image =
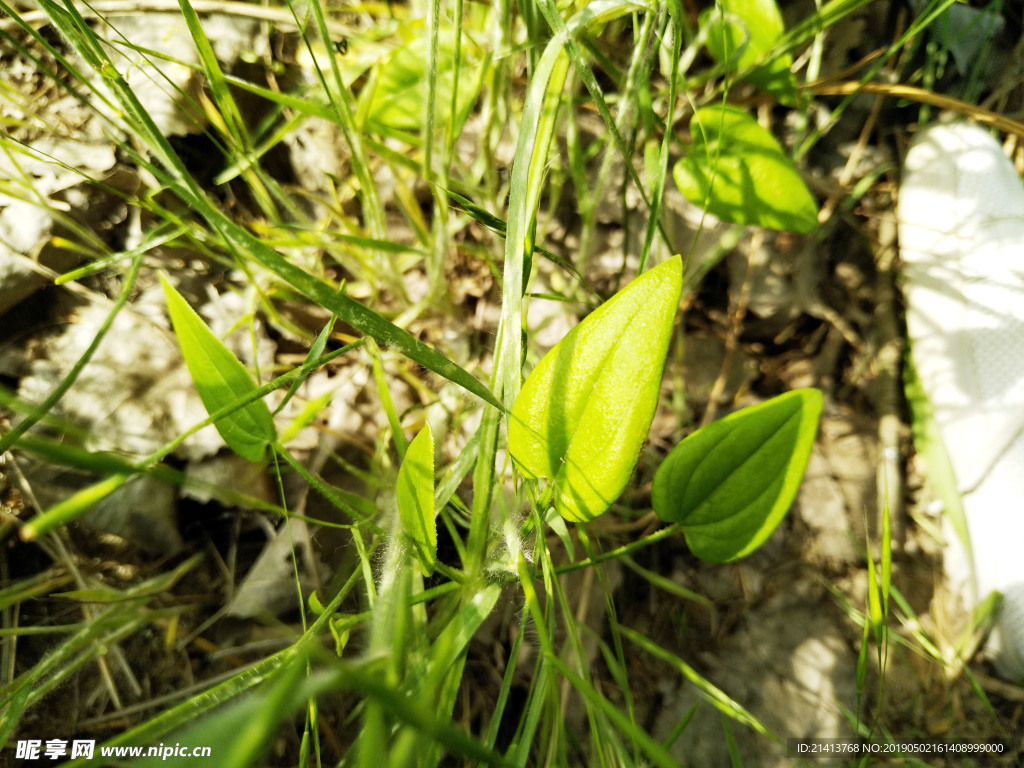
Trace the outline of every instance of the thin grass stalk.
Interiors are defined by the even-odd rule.
[[[619,668],[624,670],[626,666],[626,660],[619,625],[618,613],[615,606],[613,591],[608,583],[604,568],[596,565],[595,572],[604,597],[605,611],[615,653],[615,660]],[[628,718],[637,728],[634,696],[629,684],[628,678],[624,674],[621,678],[617,677],[625,701]],[[594,551],[588,535],[582,531],[580,538],[589,558],[594,556]],[[635,739],[631,739],[635,761],[638,747]],[[581,532],[584,526],[579,526]]]
[[[655,6],[638,0],[597,0],[576,14],[567,22],[562,18],[553,0],[537,0],[540,9],[555,35],[555,40],[561,41],[569,58],[588,90],[618,151],[625,162],[625,168],[635,185],[645,204],[649,208],[650,202],[641,180],[632,164],[630,151],[617,127],[592,68],[588,65],[576,38],[579,31],[592,23],[606,22],[635,10],[655,11]]]
[[[922,11],[903,34],[869,67],[860,80],[861,85],[868,85],[896,53],[911,41],[922,35],[927,27],[934,22],[937,17],[954,4],[957,0],[932,0],[932,4]],[[823,8],[810,21],[820,18],[821,27],[817,29],[805,22],[789,32],[772,51],[770,55],[791,50],[822,29],[826,28],[846,17],[846,15],[835,15],[834,10],[835,6],[852,6],[850,13],[871,0],[834,0]],[[794,151],[794,158],[800,160],[814,145],[818,140],[838,122],[839,118],[858,95],[857,91],[847,94],[841,103],[833,110],[826,126],[816,127],[810,134]]]
[[[678,763],[663,746],[644,731],[638,728],[611,702],[581,676],[577,674],[558,658],[551,658],[551,663],[555,670],[564,677],[605,715],[617,729],[635,739],[652,764],[666,768],[676,768]]]
[[[153,468],[187,439],[201,429],[263,397],[275,390],[305,375],[326,362],[350,351],[354,347],[350,345],[303,365],[260,387],[238,401],[220,409],[132,466],[130,472],[117,472],[92,485],[86,487],[32,519],[21,528],[20,535],[26,541],[36,539],[81,516],[94,504],[112,493],[136,475],[145,473]],[[365,516],[354,512],[358,520],[365,523]],[[315,478],[310,474],[306,479],[313,484]],[[290,456],[286,451],[281,453],[287,460]],[[339,508],[348,510],[351,506],[347,504]],[[360,340],[356,344],[361,346],[364,341]]]
[[[524,613],[521,617],[518,629],[513,639],[495,705],[490,718],[484,741],[486,747],[493,749],[498,736],[500,728],[505,718],[505,713],[517,666],[515,662],[519,657],[525,633],[528,618]]]
[[[554,120],[550,114],[553,96],[561,93],[567,71],[567,63],[558,45],[551,43],[545,50],[531,81],[522,118],[512,174],[506,235],[502,306],[491,386],[507,410],[511,410],[520,389],[524,306],[525,265],[532,253],[532,239],[548,147],[554,131]],[[483,445],[474,478],[474,503],[467,548],[470,558],[467,569],[471,575],[480,573],[486,552],[487,534],[490,523],[491,498],[495,480],[495,458],[498,442],[500,420],[497,411],[486,412],[482,423]]]
[[[658,157],[657,173],[652,181],[651,192],[651,202],[638,271],[643,272],[648,261],[660,220],[669,163],[671,143],[673,138],[673,119],[675,114],[679,75],[681,70],[685,73],[688,62],[684,62],[682,53],[685,24],[687,23],[680,0],[671,0],[668,4],[667,17],[671,24],[672,32],[672,42],[669,54],[670,69],[664,133]],[[665,245],[672,251],[672,243],[666,240]],[[659,12],[665,14],[663,7]]]
[[[618,114],[615,120],[616,128],[622,136],[628,151],[622,162],[632,163],[635,138],[635,119],[637,112],[639,86],[638,81],[641,76],[649,80],[657,31],[660,27],[660,19],[664,17],[665,9],[660,7],[658,11],[645,14],[627,74],[627,79],[620,96]],[[595,233],[597,208],[609,180],[616,154],[606,145],[593,191],[589,197],[589,205],[582,211],[583,217],[577,267],[584,275],[591,254],[593,238]],[[642,258],[639,272],[643,271],[646,258]],[[627,185],[627,175],[624,170],[622,184]],[[623,222],[628,220],[624,215]]]
[[[95,353],[111,328],[115,319],[133,293],[135,284],[142,261],[142,254],[136,254],[125,278],[121,293],[97,330],[96,335],[68,373],[51,393],[32,413],[27,416],[10,431],[0,437],[0,455],[7,451],[21,436],[41,419],[47,415],[73,385]]]
[[[251,258],[283,279],[308,299],[331,310],[341,318],[383,343],[395,347],[412,359],[498,407],[499,403],[482,384],[454,363],[359,303],[337,293],[336,289],[288,261],[253,234],[230,219],[213,204],[186,170],[180,159],[154,124],[122,77],[100,48],[98,53],[82,44],[96,60],[90,63],[103,76],[122,104],[133,130],[138,133],[156,155],[159,164],[149,163],[147,169],[160,179],[181,199],[195,210],[219,236],[241,265]],[[41,0],[55,23],[66,35],[95,36],[72,5],[69,13],[54,4],[53,0]]]
[[[352,108],[352,94],[345,84],[335,57],[329,56],[333,88],[318,64],[314,67],[335,114],[335,121],[341,130],[352,156],[351,167],[358,181],[362,210],[368,224],[371,238],[382,241],[387,239],[387,230],[384,218],[383,205],[379,199],[377,187],[369,167],[368,157],[361,136],[362,131],[356,123]],[[332,50],[331,35],[320,2],[307,3],[307,10],[312,10],[321,42],[327,51]],[[387,275],[392,288],[399,297],[406,298],[404,284],[394,272],[385,253],[376,252],[375,257],[382,274]],[[294,0],[286,0],[301,31],[306,27],[301,20]],[[303,38],[314,61],[313,48],[304,32]]]
[[[723,714],[749,727],[784,747],[784,741],[774,734],[753,715],[719,688],[699,674],[695,669],[684,661],[645,636],[626,626],[619,626],[624,637],[651,655],[668,663],[676,669],[688,680],[695,685],[703,697]]]
[[[508,101],[510,76],[508,59],[500,55],[489,70],[487,82],[487,95],[483,105],[481,120],[483,127],[483,173],[491,210],[499,210],[504,207],[499,197],[499,170],[496,155],[497,144],[501,141],[502,128],[501,123],[504,111],[503,107]],[[510,0],[499,0],[493,5],[490,17],[491,42],[492,50],[502,54],[510,48],[510,42],[512,17]]]
[[[433,209],[431,255],[427,265],[428,290],[427,301],[433,300],[441,287],[445,263],[449,246],[448,217],[448,200],[444,190],[449,188],[447,153],[444,149],[446,130],[437,131],[438,60],[440,52],[440,22],[441,0],[430,0],[427,30],[429,41],[426,117],[422,141],[424,149],[422,176],[430,186],[433,199]],[[453,63],[453,80],[452,103],[449,107],[448,120],[443,122],[449,126],[454,124],[454,105],[457,101],[457,80],[460,62],[457,54]]]

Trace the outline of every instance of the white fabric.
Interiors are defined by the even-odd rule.
[[[1002,643],[995,660],[1002,675],[1017,682],[1024,678],[1024,311],[1024,186],[996,141],[985,129],[967,123],[929,127],[918,136],[907,155],[899,197],[898,218],[908,329],[914,363],[931,404],[961,492],[973,549],[979,595],[998,590],[1004,594],[1004,608],[997,627]]]

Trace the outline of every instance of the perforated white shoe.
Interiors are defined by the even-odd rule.
[[[960,123],[932,127],[918,134],[907,156],[899,196],[898,221],[911,352],[922,386],[930,401],[961,495],[972,547],[978,598],[996,589],[1005,596],[990,648],[1000,675],[1015,682],[1024,682],[1024,185],[998,143],[987,131],[975,125]],[[947,558],[947,572],[952,583],[964,583],[967,574],[953,571],[958,558]]]

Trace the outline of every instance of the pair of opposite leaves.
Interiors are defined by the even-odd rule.
[[[659,400],[660,385],[682,287],[682,260],[678,256],[643,274],[584,319],[545,355],[526,381],[508,418],[508,444],[513,460],[528,479],[548,478],[551,483],[553,508],[568,521],[585,522],[605,512],[627,486],[636,466]],[[690,549],[705,561],[722,562],[745,556],[761,545],[783,519],[798,490],[816,433],[821,407],[821,392],[804,388],[737,412],[690,435],[671,452],[656,473],[652,491],[653,508],[663,520],[680,523]],[[411,443],[398,475],[397,500],[403,528],[414,544],[424,571],[432,572],[436,555],[433,486],[433,439],[428,425]]]
[[[682,288],[682,259],[678,256],[643,274],[582,321],[545,355],[526,381],[509,417],[508,438],[511,456],[527,479],[547,478],[552,484],[552,505],[567,520],[583,522],[602,514],[621,494],[634,472],[658,403],[661,379]],[[803,388],[732,414],[687,436],[668,456],[655,474],[652,492],[653,508],[663,520],[680,523],[690,549],[704,560],[723,562],[745,556],[761,545],[782,520],[796,495],[814,442],[821,408],[821,393]]]
[[[509,416],[509,449],[525,477],[550,479],[554,510],[570,521],[584,522],[604,513],[624,490],[635,468],[657,406],[661,379],[682,287],[682,261],[677,256],[634,280],[575,327],[543,358],[527,380]],[[720,562],[739,558],[759,547],[781,521],[797,493],[813,442],[821,407],[821,393],[807,389],[793,391],[759,405],[739,411],[690,435],[671,452],[655,475],[651,500],[660,518],[681,524],[691,550],[705,560]],[[175,290],[165,281],[169,310],[190,372],[208,411],[231,410],[215,423],[228,445],[241,456],[258,462],[276,436],[270,413],[245,369],[208,329]],[[400,469],[397,490],[400,517],[427,572],[432,571],[437,549],[433,497],[433,439],[428,427],[413,441]],[[249,399],[250,403],[231,411],[232,402]]]

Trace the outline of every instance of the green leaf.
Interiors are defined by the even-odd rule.
[[[511,455],[526,477],[552,479],[554,507],[564,518],[582,523],[603,513],[625,488],[635,468],[657,405],[662,373],[681,292],[683,263],[679,255],[642,275],[592,313],[546,354],[526,381],[509,416],[508,441]]]
[[[306,357],[303,363],[308,363],[317,359],[323,354],[328,340],[333,330],[337,317],[333,314],[328,323],[317,336]],[[274,413],[280,413],[308,376],[308,373],[295,379],[292,383]],[[342,294],[344,290],[344,283],[341,290]]]
[[[428,423],[410,443],[398,474],[397,487],[397,500],[400,517],[404,531],[414,544],[424,573],[428,575],[432,574],[436,560],[437,540],[434,498],[434,443],[430,427]]]
[[[928,471],[928,480],[933,492],[942,503],[945,514],[967,556],[971,572],[975,572],[973,551],[962,498],[957,483],[953,467],[934,416],[934,410],[917,373],[913,358],[913,345],[905,359],[903,369],[905,395],[911,416],[911,427],[915,451],[924,458]]]
[[[653,507],[661,519],[682,524],[689,548],[699,557],[710,562],[724,562],[743,557],[758,548],[778,526],[792,504],[802,480],[817,431],[822,404],[822,394],[816,389],[799,389],[737,412],[698,430],[683,440],[669,455],[656,472],[652,490]]]
[[[410,359],[470,392],[501,411],[505,410],[501,402],[480,382],[458,365],[364,305],[339,293],[336,287],[312,275],[286,259],[266,243],[217,207],[205,193],[124,80],[101,46],[83,43],[82,35],[96,37],[74,5],[62,8],[52,2],[43,2],[42,7],[60,33],[73,42],[94,68],[106,75],[114,74],[105,84],[111,89],[131,127],[147,146],[154,159],[145,166],[156,178],[206,221],[236,257],[254,261],[278,276],[293,289],[384,346],[389,346]],[[299,111],[340,122],[347,142],[354,154],[352,166],[362,195],[374,199],[376,186],[372,183],[363,152],[360,135],[351,119],[347,98],[336,97],[334,88],[327,88],[332,104],[323,110],[308,99],[286,99],[278,93],[273,99]],[[0,446],[7,447],[15,441],[28,420],[24,420],[16,429],[0,437]],[[319,3],[311,6],[326,40],[326,29]],[[364,206],[372,218],[381,206],[368,203]],[[232,79],[232,85],[243,87],[251,85],[240,79]],[[70,63],[62,59],[67,68],[75,69]],[[85,76],[78,72],[75,76],[85,81]],[[384,240],[381,234],[374,241]],[[383,231],[383,220],[378,228]]]
[[[744,73],[747,80],[767,93],[774,95],[783,104],[793,106],[797,101],[796,81],[791,69],[793,61],[789,53],[781,54],[755,68],[782,38],[785,32],[782,17],[774,0],[719,0],[715,8],[708,9],[702,14],[701,23],[708,31],[707,46],[714,58],[727,65],[732,72]]]
[[[208,412],[212,414],[244,399],[256,391],[257,386],[242,364],[208,328],[199,316],[162,274],[161,276],[169,312],[186,364],[202,401]],[[265,402],[259,398],[220,419],[214,424],[228,447],[240,456],[252,462],[263,461],[267,446],[277,438],[272,416]]]
[[[366,125],[373,130],[387,132],[389,128],[418,133],[425,123],[428,94],[429,35],[418,35],[408,44],[395,50],[385,62],[372,88],[366,112]],[[443,45],[438,49],[437,60],[438,68],[436,102],[443,105],[451,104],[455,70],[455,57],[451,45]],[[476,86],[463,58],[461,71],[459,71],[456,114],[464,114],[468,109],[476,93]],[[465,58],[465,48],[461,53]]]
[[[674,165],[673,175],[679,189],[691,203],[705,207],[708,212],[725,221],[757,225],[771,229],[805,233],[813,231],[817,226],[818,206],[793,163],[772,135],[748,113],[731,105],[716,105],[697,110],[692,121],[693,143],[691,151]]]
[[[471,600],[463,605],[439,634],[431,646],[429,654],[429,668],[432,674],[437,674],[442,671],[447,672],[453,669],[469,643],[479,630],[482,624],[492,612],[502,592],[502,586],[496,583],[491,583],[475,592]]]
[[[22,526],[18,536],[24,541],[33,541],[49,533],[59,527],[78,519],[95,504],[112,493],[126,483],[134,474],[118,472],[98,482],[85,487],[46,510]]]
[[[0,747],[5,747],[11,736],[16,731],[21,717],[27,705],[29,696],[33,690],[31,685],[21,685],[5,702],[6,706],[4,717],[0,723]]]

